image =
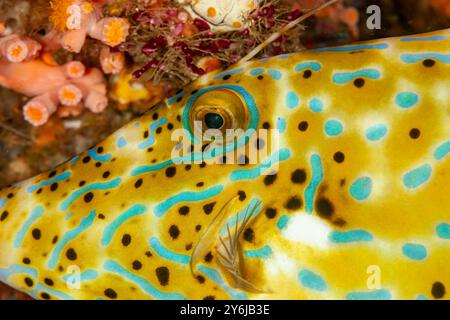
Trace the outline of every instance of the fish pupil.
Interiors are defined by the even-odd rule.
[[[207,127],[211,129],[220,129],[224,124],[224,120],[222,116],[220,114],[216,113],[207,113],[204,120]]]

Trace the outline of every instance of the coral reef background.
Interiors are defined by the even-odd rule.
[[[60,64],[79,59],[89,68],[103,69],[107,83],[108,106],[100,113],[58,110],[58,116],[51,116],[43,126],[33,126],[24,119],[22,108],[29,99],[25,96],[0,86],[0,187],[25,179],[62,162],[97,143],[131,119],[170,94],[179,87],[205,72],[238,60],[272,32],[284,21],[294,19],[307,9],[315,8],[325,0],[262,0],[266,10],[249,16],[249,21],[238,22],[247,25],[233,31],[218,32],[203,20],[190,19],[181,9],[166,10],[176,1],[157,0],[141,1],[114,0],[110,1],[91,1],[95,3],[105,3],[103,10],[112,16],[125,17],[131,23],[127,40],[116,47],[112,45],[107,49],[94,35],[85,38],[78,53],[65,50],[54,50],[53,59]],[[330,45],[339,45],[354,41],[425,32],[450,27],[450,2],[446,0],[347,0],[336,6],[328,8],[307,20],[303,27],[297,28],[260,54],[271,55]],[[0,0],[0,21],[10,24],[16,32],[37,38],[48,37],[49,17],[52,13],[47,0]],[[366,26],[366,7],[376,4],[382,8],[382,29],[369,31]],[[28,297],[0,283],[0,299],[28,299]],[[154,26],[154,17],[177,22],[169,25],[160,23],[158,28]],[[115,52],[123,53],[125,61],[116,60]],[[169,69],[160,68],[162,58]],[[164,15],[155,14],[164,9]],[[197,49],[208,54],[199,54]],[[118,72],[123,68],[128,72]]]

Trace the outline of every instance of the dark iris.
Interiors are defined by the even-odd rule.
[[[223,126],[224,122],[224,121],[223,117],[219,114],[215,113],[207,113],[205,116],[204,120],[207,127],[211,129],[219,129]]]

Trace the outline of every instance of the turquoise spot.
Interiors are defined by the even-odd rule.
[[[358,51],[363,50],[368,50],[375,49],[380,50],[389,48],[388,44],[384,43],[379,43],[381,44],[366,45],[346,46],[327,48],[322,48],[316,49],[313,51],[320,52],[324,52],[328,51],[335,52]]]
[[[244,256],[248,258],[252,258],[265,259],[269,258],[272,254],[272,250],[270,246],[265,246],[261,248],[254,250],[248,250],[244,251]]]
[[[265,69],[261,68],[256,68],[258,69],[254,69],[250,71],[250,74],[253,76],[257,76],[265,72]]]
[[[125,138],[122,136],[120,137],[119,138],[117,142],[117,146],[118,148],[122,148],[126,146],[127,143]]]
[[[299,105],[300,100],[298,95],[294,92],[292,91],[288,92],[288,93],[286,97],[286,105],[289,109],[293,109],[298,107]]]
[[[416,300],[428,300],[428,299],[425,295],[419,294],[418,296],[417,294]]]
[[[223,189],[223,185],[219,185],[210,188],[206,190],[197,192],[182,192],[178,194],[173,196],[162,202],[157,205],[154,210],[154,214],[158,217],[162,217],[170,208],[176,205],[181,202],[194,202],[208,199],[217,195],[221,193]]]
[[[172,251],[171,251],[162,245],[158,238],[154,237],[153,236],[150,240],[150,246],[159,256],[163,258],[177,263],[184,264],[188,264],[190,261],[190,256],[176,253]]]
[[[366,138],[371,141],[378,141],[382,139],[386,135],[388,130],[386,126],[383,124],[379,124],[368,128],[366,132]]]
[[[242,169],[236,170],[231,173],[230,178],[233,181],[245,180],[249,180],[254,179],[260,177],[264,173],[272,166],[275,164],[290,158],[290,151],[286,148],[278,151],[272,154],[269,158],[264,160],[261,164],[250,169]]]
[[[99,154],[97,153],[96,148],[93,148],[88,151],[88,155],[92,157],[95,161],[103,162],[107,162],[108,161],[112,158],[112,154],[103,154],[105,155]]]
[[[313,272],[306,269],[304,269],[300,271],[298,275],[298,279],[302,286],[309,289],[322,292],[326,290],[327,289],[327,285],[323,278],[317,274]]]
[[[74,214],[70,212],[65,215],[65,220],[67,220],[71,219],[74,215]]]
[[[299,72],[310,69],[314,71],[320,71],[321,69],[321,64],[316,62],[303,62],[305,63],[301,63],[295,66],[295,71],[298,72]]]
[[[14,247],[18,249],[21,245],[28,231],[31,227],[38,219],[42,217],[44,210],[41,206],[37,206],[32,210],[31,214],[27,219],[23,225],[22,225],[17,234],[14,241]]]
[[[369,177],[361,177],[356,180],[350,187],[350,193],[355,200],[361,201],[366,200],[370,195],[372,191],[373,183],[371,178]]]
[[[322,112],[324,108],[324,104],[323,103],[320,99],[316,98],[315,98],[310,101],[309,106],[312,111],[317,113]]]
[[[151,146],[155,143],[156,138],[155,137],[155,130],[160,126],[166,123],[167,122],[167,118],[162,118],[154,122],[152,122],[149,128],[150,134],[147,140],[139,144],[139,148],[141,149],[145,149]]]
[[[439,238],[450,240],[450,225],[446,223],[441,223],[443,224],[439,224],[436,228],[436,231]]]
[[[238,69],[227,71],[221,73],[215,76],[214,79],[216,79],[216,80],[228,75],[233,75],[241,72],[245,69],[243,68],[238,68]]]
[[[3,198],[3,199],[0,200],[0,210],[6,205],[7,201],[7,200]]]
[[[113,260],[107,260],[104,264],[104,268],[108,271],[118,275],[134,283],[139,286],[142,290],[151,296],[157,299],[166,300],[184,300],[187,298],[182,295],[177,293],[167,293],[160,291],[146,280],[146,279],[135,274],[130,272],[120,265],[120,264]]]
[[[420,97],[416,94],[411,92],[401,92],[403,93],[399,93],[396,97],[396,104],[401,108],[405,109],[410,108],[414,106],[418,103]]]
[[[402,251],[405,256],[413,260],[420,261],[424,260],[427,256],[427,251],[424,245],[409,243],[407,244],[406,244],[402,247]]]
[[[326,122],[325,127],[325,132],[328,136],[333,137],[339,136],[343,131],[344,130],[343,126],[341,122],[337,120],[330,120]]]
[[[313,154],[310,159],[311,169],[312,173],[312,177],[310,182],[304,192],[306,207],[306,211],[311,214],[313,210],[313,203],[317,189],[323,179],[323,168],[321,158],[318,154]]]
[[[21,265],[17,264],[13,264],[15,265],[12,265],[7,268],[0,268],[0,279],[4,282],[6,282],[9,277],[13,275],[20,274],[25,274],[29,275],[34,278],[37,278],[38,273],[36,269],[31,267],[25,267]]]
[[[97,278],[98,276],[98,272],[94,270],[90,269],[84,271],[79,274],[79,280],[82,282],[93,280]],[[62,277],[62,279],[65,281],[71,283],[75,283],[77,280],[78,282],[78,275],[72,274],[67,274]]]
[[[91,211],[88,216],[81,219],[80,224],[75,228],[66,232],[61,239],[56,245],[53,250],[48,261],[48,267],[52,269],[56,266],[57,262],[59,261],[61,252],[68,242],[73,240],[80,234],[91,226],[96,216],[96,211]]]
[[[281,80],[282,76],[281,72],[280,72],[277,70],[269,69],[271,70],[268,70],[269,75],[275,80]]]
[[[352,81],[357,78],[364,77],[370,79],[376,80],[382,77],[379,71],[375,69],[364,69],[355,72],[343,73],[336,73],[333,77],[333,82],[337,84],[347,84],[347,83]]]
[[[405,174],[403,178],[403,184],[409,189],[415,189],[426,183],[430,178],[432,173],[432,168],[429,164],[425,164]]]
[[[279,131],[280,133],[284,133],[286,129],[286,120],[283,118],[278,117],[276,123],[276,127]]]
[[[69,163],[69,164],[73,164],[77,162],[80,158],[80,156],[76,156],[70,160]]]
[[[351,231],[343,232],[334,231],[330,233],[329,238],[331,242],[338,243],[344,243],[365,242],[369,242],[373,240],[373,236],[368,232],[364,230],[355,230]]]
[[[389,291],[384,289],[379,289],[381,290],[377,290],[365,292],[353,292],[348,294],[346,298],[348,300],[389,300],[392,298],[390,293]]]
[[[147,209],[144,205],[135,205],[120,215],[104,229],[103,235],[101,241],[102,246],[106,246],[110,244],[111,240],[118,228],[130,219],[136,216],[141,215],[145,213]]]
[[[430,37],[418,37],[412,38],[414,37],[403,38],[399,40],[402,42],[408,42],[425,41],[438,41],[450,39],[449,37],[439,36],[432,36]]]
[[[108,182],[100,183],[93,183],[82,188],[74,191],[61,203],[60,208],[62,210],[67,210],[73,202],[86,192],[96,190],[105,190],[115,188],[120,185],[122,181],[119,177]]]
[[[450,64],[450,55],[448,54],[426,53],[428,54],[404,54],[401,56],[401,60],[406,63],[415,63],[420,62],[426,59],[434,59],[443,63]]]
[[[280,217],[277,223],[277,227],[280,231],[281,230],[285,229],[289,221],[289,216],[285,215],[284,215]]]
[[[445,157],[450,153],[450,141],[447,141],[436,149],[434,153],[434,156],[436,160],[441,160]]]
[[[170,106],[171,105],[177,100],[180,98],[182,98],[185,94],[184,90],[183,92],[182,90],[181,92],[172,97],[167,100],[167,104]]]
[[[40,183],[29,187],[27,188],[27,192],[31,193],[42,187],[46,186],[58,181],[62,181],[68,179],[71,175],[71,173],[70,172],[67,172],[60,174],[53,178]]]

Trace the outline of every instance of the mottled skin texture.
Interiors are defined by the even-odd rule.
[[[307,52],[261,61],[253,61],[205,76],[186,87],[178,96],[155,108],[109,137],[90,152],[43,174],[0,192],[0,280],[38,298],[113,299],[187,298],[343,299],[347,298],[438,299],[450,297],[450,207],[449,196],[450,162],[448,142],[450,138],[450,29],[431,34],[374,41],[360,47]],[[275,176],[259,175],[250,179],[231,179],[235,170],[248,170],[258,165],[167,165],[138,175],[132,170],[147,165],[157,165],[169,159],[177,142],[171,141],[171,132],[182,127],[184,107],[205,89],[221,85],[242,87],[254,100],[258,115],[257,128],[281,128],[279,149],[286,151]],[[204,231],[223,206],[238,195],[232,209],[233,215],[256,199],[261,201],[260,210],[250,222],[239,240],[243,277],[264,293],[253,293],[231,288],[233,280],[218,263],[215,245],[196,267],[195,275],[189,270],[189,257]],[[71,264],[78,266],[83,275],[80,289],[69,289],[63,278]],[[370,266],[380,272],[379,287],[367,287]],[[192,193],[161,212],[161,203],[183,192]],[[128,210],[130,214],[121,220],[121,215]],[[96,182],[97,189],[86,190]],[[141,149],[139,145],[154,138]],[[200,200],[194,195],[207,195]]]

